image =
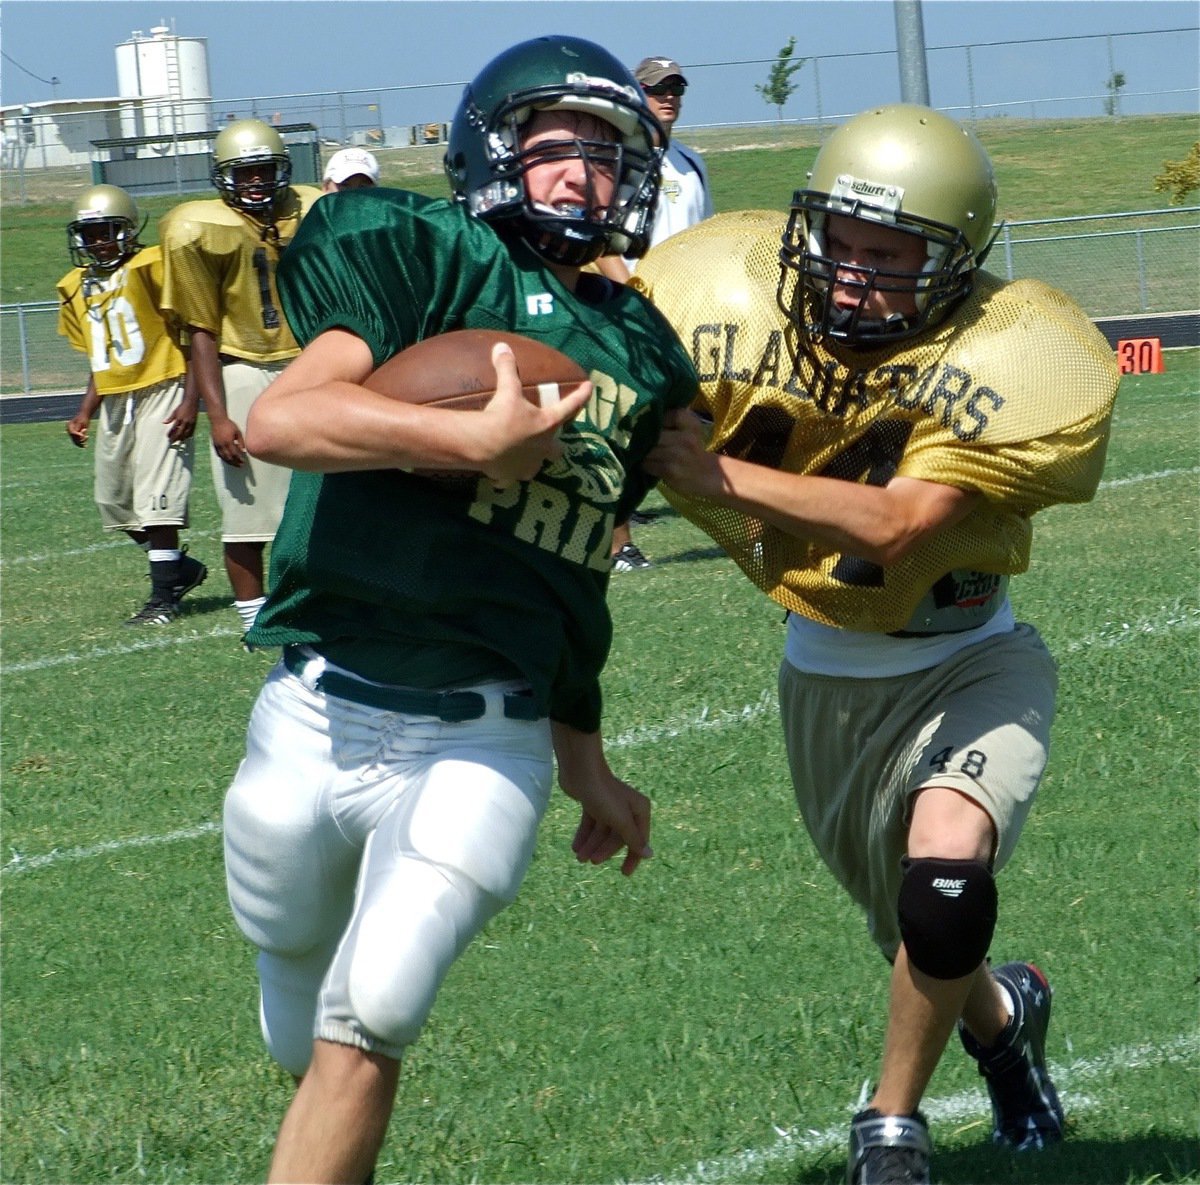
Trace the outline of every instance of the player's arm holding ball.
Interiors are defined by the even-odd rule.
[[[497,372],[497,394],[481,412],[463,412],[406,403],[362,386],[375,367],[368,343],[347,330],[332,329],[314,339],[255,403],[247,427],[247,447],[252,454],[296,469],[325,472],[424,467],[482,472],[497,483],[529,479],[546,460],[559,456],[557,429],[576,415],[590,397],[591,383],[581,383],[550,407],[535,407],[524,399],[513,353],[507,346],[497,346],[492,360]]]

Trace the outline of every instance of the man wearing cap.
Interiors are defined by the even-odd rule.
[[[679,63],[665,56],[643,58],[633,72],[645,95],[650,109],[664,129],[665,138],[659,197],[650,239],[651,246],[711,216],[713,209],[706,170],[702,159],[696,151],[671,139],[671,130],[681,111],[683,95],[688,84]],[[615,526],[613,537],[613,569],[618,572],[640,570],[653,566],[632,540],[628,522]],[[636,259],[613,256],[597,260],[597,266],[608,278],[624,282],[628,280],[636,265]]]
[[[327,164],[323,176],[323,193],[329,193],[343,190],[376,186],[379,182],[380,168],[376,157],[366,149],[351,147],[335,152]]]
[[[672,129],[681,112],[683,96],[688,83],[678,62],[663,56],[643,58],[633,73],[645,93],[650,108],[663,127],[666,135],[665,152],[659,198],[651,240],[651,246],[713,215],[713,210],[706,169],[701,156],[694,150],[671,138]],[[628,261],[632,273],[634,261]]]

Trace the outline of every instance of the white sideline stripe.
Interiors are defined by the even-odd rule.
[[[710,1185],[739,1180],[759,1172],[782,1160],[844,1147],[848,1138],[848,1119],[834,1127],[796,1131],[773,1127],[778,1139],[766,1148],[744,1150],[727,1157],[701,1162],[693,1168],[671,1176],[649,1178],[656,1185]],[[1116,1070],[1146,1068],[1173,1062],[1194,1060],[1200,1052],[1200,1035],[1181,1034],[1164,1042],[1116,1048],[1103,1055],[1080,1059],[1065,1065],[1050,1063],[1049,1068],[1058,1088],[1068,1115],[1096,1109],[1101,1104],[1077,1090],[1091,1080],[1106,1079]],[[985,1093],[980,1089],[922,1102],[922,1110],[932,1122],[951,1122],[990,1116]]]
[[[778,699],[774,692],[764,691],[757,700],[738,709],[712,709],[706,706],[697,715],[677,718],[658,725],[634,728],[605,741],[606,749],[623,749],[679,737],[694,732],[743,724],[775,711]],[[1200,627],[1200,609],[1190,607],[1183,609],[1177,604],[1139,622],[1114,625],[1063,646],[1063,652],[1072,653],[1095,646],[1107,647],[1158,634]],[[148,836],[112,841],[91,847],[49,852],[41,856],[27,857],[15,852],[0,869],[0,874],[19,872],[122,850],[195,838],[219,829],[220,824],[214,822],[160,836]],[[147,649],[153,646],[181,645],[211,637],[237,636],[241,631],[219,626],[209,634],[146,640],[143,644],[91,652],[88,656],[65,656],[4,668],[6,673],[42,669],[65,662],[78,661]]]
[[[16,566],[56,561],[63,558],[69,558],[114,549],[130,547],[131,541],[123,535],[120,539],[112,539],[78,548],[28,555],[20,555],[4,559],[0,557],[0,566]],[[205,539],[213,540],[218,538],[218,531],[195,531],[187,529],[188,541]]]
[[[1195,466],[1188,468],[1169,469],[1151,473],[1134,475],[1127,477],[1101,481],[1098,488],[1102,490],[1117,488],[1142,483],[1148,481],[1154,481],[1184,475],[1195,475],[1200,473],[1200,466]]]
[[[1153,616],[1132,622],[1109,622],[1096,631],[1055,647],[1060,653],[1071,654],[1094,647],[1108,648],[1153,635],[1167,634],[1183,630],[1193,630],[1200,627],[1200,607],[1185,605],[1178,601],[1174,605],[1165,607]]]
[[[0,873],[20,872],[29,871],[65,861],[77,861],[116,852],[160,845],[196,838],[221,831],[221,824],[213,821],[161,835],[144,836],[104,842],[100,844],[60,851],[54,850],[40,856],[26,858],[15,852],[6,864],[0,867]]]
[[[737,709],[711,709],[707,706],[703,707],[698,716],[683,718],[657,725],[634,728],[605,741],[605,749],[626,748],[682,736],[692,732],[747,722],[765,714],[774,712],[777,707],[777,697],[774,692],[764,691],[757,701]]]
[[[131,541],[126,537],[119,540],[110,540],[82,547],[30,555],[16,556],[0,560],[2,566],[12,566],[56,561],[61,558],[69,558],[129,546]]]
[[[1,670],[7,675],[34,672],[64,665],[78,664],[115,656],[123,656],[144,651],[191,644],[195,642],[224,637],[240,637],[244,630],[227,626],[216,626],[208,631],[140,639],[136,642],[108,647],[101,647],[79,654],[71,653],[4,665]]]

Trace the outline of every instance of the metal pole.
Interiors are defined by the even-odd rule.
[[[1148,298],[1146,278],[1146,266],[1144,246],[1144,240],[1142,228],[1136,229],[1135,242],[1139,288],[1139,311],[1144,313],[1148,311]]]
[[[893,0],[896,29],[902,102],[930,106],[930,96],[926,65],[925,48],[921,7],[921,0]]]
[[[31,394],[29,355],[24,305],[17,304],[18,328],[20,344],[23,382],[23,390],[26,395]]]
[[[1109,114],[1116,118],[1121,118],[1119,89],[1115,84],[1117,74],[1113,50],[1112,35],[1108,34],[1106,38],[1108,60],[1110,71],[1109,79],[1110,85],[1110,94],[1111,110]]]
[[[973,125],[977,118],[976,99],[974,81],[972,52],[971,45],[965,46],[967,77],[971,118]]]
[[[819,57],[813,57],[813,71],[815,94],[815,103],[817,122],[817,133],[819,139],[823,139],[823,131],[824,123],[821,87],[819,73]]]

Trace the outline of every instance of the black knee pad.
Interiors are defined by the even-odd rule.
[[[982,962],[990,946],[997,918],[997,891],[991,870],[982,860],[903,859],[903,872],[898,901],[899,928],[911,965],[933,978],[947,980],[966,976]]]

